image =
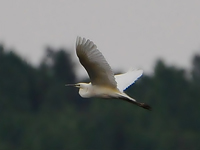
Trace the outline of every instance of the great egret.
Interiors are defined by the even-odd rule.
[[[79,88],[79,93],[81,97],[86,98],[92,97],[109,98],[115,98],[124,100],[146,109],[151,110],[151,108],[148,104],[138,102],[134,99],[129,96],[125,93],[123,91],[136,81],[142,74],[144,72],[141,70],[136,70],[128,71],[127,73],[116,75],[112,72],[111,68],[100,51],[98,50],[96,45],[91,41],[88,39],[87,41],[85,38],[77,37],[76,44],[76,52],[80,62],[84,67],[88,73],[89,76],[91,81],[90,83],[65,84],[67,85],[65,86],[73,86]]]

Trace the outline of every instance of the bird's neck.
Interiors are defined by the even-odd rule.
[[[93,92],[92,91],[92,85],[89,83],[85,83],[81,85],[83,86],[79,89],[79,93],[81,97],[87,98],[91,97]]]

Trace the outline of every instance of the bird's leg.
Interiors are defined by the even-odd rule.
[[[148,104],[136,102],[137,105],[145,109],[152,110],[151,106],[148,105]]]
[[[152,110],[151,106],[150,106],[147,104],[138,102],[135,100],[133,100],[127,97],[121,96],[120,95],[119,99],[122,99],[126,101],[134,104],[148,110]]]

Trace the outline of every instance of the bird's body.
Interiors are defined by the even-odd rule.
[[[101,53],[93,42],[84,38],[77,37],[76,46],[76,52],[80,62],[85,68],[88,73],[91,80],[91,82],[89,83],[85,83],[69,84],[66,86],[74,86],[79,88],[79,93],[81,97],[88,98],[92,97],[107,98],[115,98],[125,100],[132,103],[149,110],[152,108],[149,105],[142,103],[137,102],[137,101],[129,96],[125,93],[123,91],[136,81],[142,74],[144,72],[141,70],[132,70],[126,73],[122,74],[116,75],[112,72],[111,68]]]
[[[117,97],[117,95],[119,91],[117,89],[111,88],[100,86],[93,85],[90,83],[86,84],[88,83],[78,83],[82,85],[80,86],[83,87],[79,89],[79,93],[82,97],[86,98],[93,97],[110,98]]]

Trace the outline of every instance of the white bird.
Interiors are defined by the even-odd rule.
[[[130,102],[146,109],[151,110],[151,108],[148,104],[138,102],[134,99],[127,95],[124,91],[126,89],[131,85],[142,75],[143,71],[141,70],[136,70],[128,71],[127,73],[116,75],[112,72],[111,68],[100,51],[98,50],[96,45],[91,41],[88,39],[87,41],[85,38],[77,37],[76,44],[76,52],[80,62],[84,67],[88,73],[89,76],[91,81],[90,83],[65,84],[67,85],[65,86],[73,86],[79,88],[79,93],[81,97],[86,98],[92,97],[107,98],[115,98],[124,100]]]

